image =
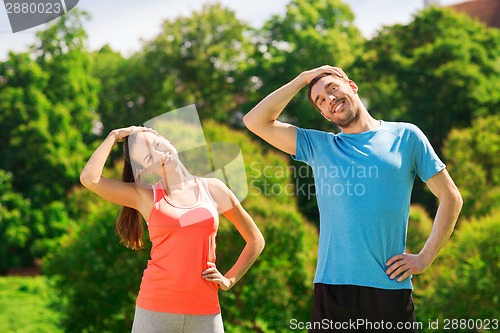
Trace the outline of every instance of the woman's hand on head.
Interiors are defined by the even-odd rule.
[[[156,131],[150,128],[138,126],[128,126],[130,127],[119,128],[112,131],[111,132],[112,135],[115,135],[117,141],[120,142],[124,140],[124,138],[140,131],[150,131],[156,134],[158,134]]]
[[[232,281],[220,273],[216,267],[215,263],[211,262],[206,262],[209,267],[209,268],[203,271],[202,274],[202,278],[207,280],[208,281],[213,282],[218,284],[220,289],[225,290],[229,290],[232,286],[233,285]]]

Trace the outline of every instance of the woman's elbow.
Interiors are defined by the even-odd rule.
[[[265,246],[265,240],[262,234],[260,232],[259,234],[255,240],[255,246],[256,250],[260,256],[260,254],[264,250]]]
[[[97,181],[94,179],[84,171],[82,171],[79,178],[80,182],[84,187],[89,188],[98,182],[98,179]]]
[[[252,126],[253,120],[251,115],[250,112],[244,116],[242,120],[243,120],[244,125],[245,125],[249,131]]]
[[[455,196],[455,200],[458,211],[462,211],[461,210],[463,206],[463,202],[464,204],[463,198],[461,194],[457,188],[457,192]]]
[[[90,181],[89,182],[89,178],[82,170],[82,173],[81,173],[79,178],[80,182],[83,186],[87,187],[87,183],[88,185]]]

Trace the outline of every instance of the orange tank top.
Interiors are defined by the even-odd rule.
[[[173,204],[159,183],[154,187],[155,199],[148,224],[149,236],[152,243],[151,256],[143,275],[139,293],[136,302],[139,307],[149,310],[163,312],[198,315],[217,314],[221,312],[218,297],[218,284],[202,279],[202,271],[208,268],[207,261],[215,262],[215,240],[219,222],[216,208],[209,191],[206,179],[195,177],[195,181],[198,186],[198,199],[195,205],[188,207],[180,207]]]

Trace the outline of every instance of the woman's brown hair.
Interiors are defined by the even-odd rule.
[[[116,223],[116,231],[120,238],[122,243],[127,247],[136,250],[140,249],[144,247],[143,234],[144,233],[141,215],[136,209],[123,206]],[[122,177],[122,181],[127,182],[133,182],[135,181],[130,159],[129,147],[128,142],[128,137],[125,137],[123,145],[124,163]]]

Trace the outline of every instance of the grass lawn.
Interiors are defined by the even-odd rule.
[[[43,276],[29,277],[12,277],[0,277],[0,332],[13,333],[60,333],[64,332],[57,326],[58,315],[48,307],[48,303],[50,291]]]

